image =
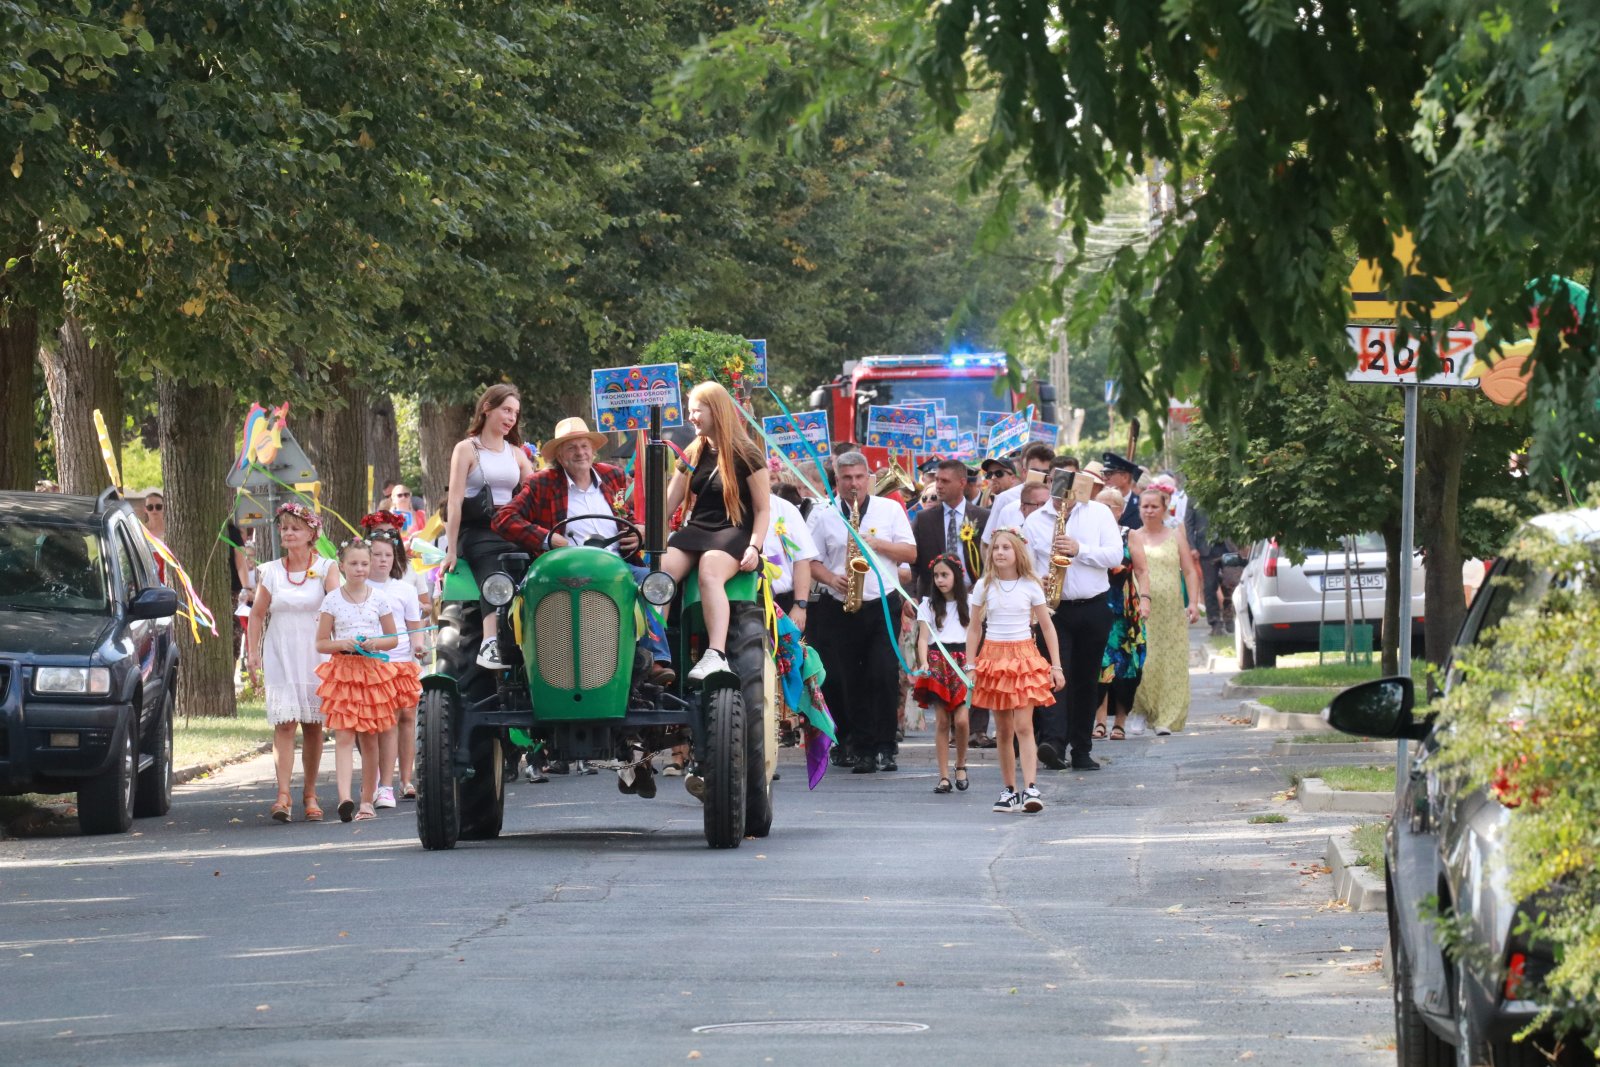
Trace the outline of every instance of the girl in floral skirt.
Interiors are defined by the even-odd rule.
[[[379,734],[395,725],[395,709],[401,697],[397,668],[383,657],[367,655],[392,649],[397,643],[394,608],[388,598],[367,580],[371,565],[370,541],[354,537],[339,545],[339,564],[344,582],[324,598],[318,621],[317,650],[331,657],[316,669],[326,726],[335,731],[336,780],[340,801],[338,809],[341,821],[350,822],[356,807],[351,796],[355,744],[359,742],[362,753],[362,785],[359,821],[375,818],[373,803],[379,776]]]
[[[952,791],[952,782],[948,773],[949,745],[953,732],[956,745],[955,788],[964,791],[969,787],[965,763],[969,732],[968,688],[956,672],[956,668],[965,668],[966,633],[970,618],[962,565],[953,555],[938,555],[930,565],[933,591],[918,604],[917,619],[915,699],[920,707],[935,709],[934,742],[940,774],[934,792],[946,795]],[[936,637],[943,647],[932,642]]]
[[[1049,703],[1065,683],[1056,636],[1041,585],[1034,575],[1024,536],[1013,526],[997,531],[988,549],[983,575],[974,587],[966,647],[975,662],[973,703],[993,710],[1004,789],[993,808],[996,813],[1039,812],[1045,807],[1036,784],[1037,754],[1031,717],[1035,706]],[[1039,654],[1031,634],[1031,624],[1038,625],[1051,660],[1048,666]],[[1018,795],[1013,740],[1020,746],[1024,788]]]

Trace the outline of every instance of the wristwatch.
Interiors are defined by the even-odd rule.
[[[804,599],[797,599],[793,601],[793,606],[799,608],[807,608],[809,604],[809,601]]]

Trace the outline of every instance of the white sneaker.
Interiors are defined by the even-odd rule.
[[[490,670],[500,670],[503,665],[498,650],[498,644],[496,639],[490,639],[483,642],[475,662],[480,666]]]
[[[1163,727],[1157,727],[1154,732],[1155,736],[1161,737],[1170,736],[1172,732],[1170,729]]]
[[[1142,714],[1133,713],[1129,715],[1126,721],[1126,734],[1135,736],[1144,734],[1146,726],[1146,717]]]
[[[393,808],[397,806],[393,788],[386,786],[377,787],[374,803],[374,808]]]
[[[1028,813],[1037,813],[1043,810],[1044,805],[1040,791],[1034,786],[1030,785],[1022,791],[1022,809]]]
[[[731,672],[728,661],[722,652],[709,648],[691,670],[687,677],[690,681],[701,682],[711,675],[717,673]]]

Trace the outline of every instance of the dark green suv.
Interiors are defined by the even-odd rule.
[[[172,793],[173,708],[178,656],[172,618],[179,604],[175,593],[161,583],[153,556],[130,506],[109,490],[98,498],[0,491],[0,795],[78,792],[79,822],[84,833],[115,833],[127,831],[134,816],[167,813]]]

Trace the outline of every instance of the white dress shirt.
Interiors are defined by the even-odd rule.
[[[1024,483],[1020,483],[1002,492],[993,498],[990,505],[990,512],[981,536],[982,544],[987,545],[991,542],[994,532],[1007,526],[1013,525],[1018,526],[1022,525],[1021,503],[1020,498]]]
[[[819,503],[812,510],[809,522],[822,565],[836,574],[846,574],[847,543],[852,539],[846,529],[846,521],[836,507]],[[863,540],[874,538],[915,547],[915,538],[905,511],[899,504],[885,497],[870,496],[863,506],[858,532]],[[879,571],[869,571],[863,582],[863,601],[877,600],[884,594],[878,572],[891,577],[897,574],[899,564],[873,551]],[[823,587],[825,594],[842,601],[843,597],[832,589]]]
[[[580,489],[568,475],[568,506],[566,514],[569,518],[582,515],[613,515],[613,510],[601,487],[600,479],[591,473],[590,486],[587,490]],[[570,523],[564,528],[563,533],[568,539],[576,542],[613,537],[619,531],[615,520],[601,519],[589,519]]]
[[[773,594],[782,594],[793,590],[794,566],[798,561],[818,559],[819,552],[806,520],[795,505],[774,494],[770,497],[769,526],[763,546],[766,559],[776,564],[782,572],[773,583]],[[794,554],[783,543],[783,537],[795,544]],[[781,520],[783,528],[780,537],[779,525]]]
[[[1066,522],[1065,533],[1079,542],[1079,551],[1066,571],[1062,594],[1062,601],[1076,601],[1104,595],[1109,589],[1109,571],[1123,562],[1123,546],[1116,518],[1106,506],[1095,500],[1076,504]],[[1025,521],[1024,530],[1035,571],[1042,581],[1049,572],[1057,511],[1053,500],[1033,512]]]

